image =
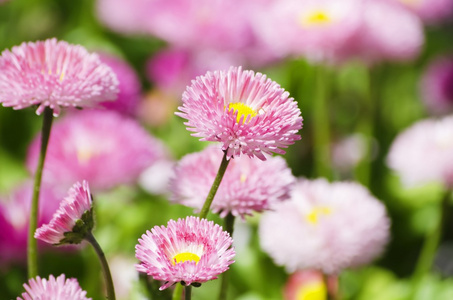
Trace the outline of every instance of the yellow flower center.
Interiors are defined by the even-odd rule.
[[[177,254],[174,257],[173,255],[172,261],[173,265],[187,261],[194,261],[197,263],[199,262],[200,258],[199,256],[193,253],[189,252],[184,252]]]
[[[237,120],[236,118],[237,123],[239,123],[242,116],[244,116],[243,120],[243,124],[249,115],[250,115],[250,117],[248,121],[257,115],[257,112],[254,110],[249,106],[241,102],[237,102],[235,103],[229,103],[228,108],[228,110],[232,109],[236,111],[237,111]]]
[[[315,225],[318,224],[319,220],[320,217],[324,215],[329,215],[333,212],[332,211],[329,207],[325,207],[319,206],[321,207],[314,207],[311,211],[306,217],[307,221],[310,223]]]
[[[325,11],[317,10],[303,16],[302,17],[300,21],[301,25],[305,27],[319,26],[328,24],[328,23],[332,22],[332,19]]]
[[[304,285],[298,290],[296,298],[298,300],[326,300],[327,298],[327,290],[325,284],[322,282],[315,282]]]
[[[78,149],[77,154],[77,158],[80,163],[85,163],[89,161],[94,155],[94,153],[89,149]]]
[[[420,0],[400,0],[400,2],[401,2],[405,5],[413,7],[417,7],[420,3]]]

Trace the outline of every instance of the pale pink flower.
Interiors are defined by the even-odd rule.
[[[218,213],[224,218],[229,212],[236,216],[250,215],[254,212],[261,212],[272,208],[275,203],[288,199],[290,189],[295,180],[283,157],[271,157],[264,161],[258,160],[245,156],[241,156],[230,161],[211,207],[213,212]],[[170,189],[172,193],[172,201],[201,210],[218,170],[223,153],[219,148],[210,146],[201,152],[185,155],[176,166],[174,174],[170,180]]]
[[[9,196],[4,196],[0,198],[0,268],[6,268],[11,264],[17,263],[22,264],[26,262],[26,254],[29,223],[30,203],[33,187],[31,182],[27,182],[13,190]],[[38,226],[49,222],[59,205],[60,198],[56,191],[45,185],[41,187],[39,205],[38,222]],[[40,246],[46,246],[46,243],[39,243]]]
[[[285,266],[289,272],[305,269],[318,269],[327,274],[335,274],[346,268],[358,266],[368,263],[382,253],[389,238],[389,222],[384,205],[371,195],[365,187],[353,182],[342,182],[330,183],[324,179],[313,180],[313,181],[301,179],[294,187],[291,200],[279,203],[273,211],[265,212],[260,220],[259,235],[262,248],[271,256],[276,264]]]
[[[98,19],[105,25],[114,31],[126,34],[146,33],[146,20],[149,13],[148,4],[152,1],[142,0],[131,0],[127,1],[121,0],[96,0],[96,11]]]
[[[110,101],[102,102],[101,105],[107,109],[114,110],[124,115],[133,116],[137,113],[137,107],[141,97],[141,85],[140,80],[134,69],[124,60],[112,55],[101,53],[100,56],[101,61],[111,68],[116,75],[119,82],[118,88],[119,92],[116,101]]]
[[[92,300],[86,297],[86,291],[82,290],[76,278],[65,278],[64,273],[56,278],[52,275],[50,275],[48,280],[38,276],[29,280],[28,283],[23,285],[27,293],[22,293],[21,297],[17,297],[17,300]]]
[[[136,180],[143,170],[150,166],[162,156],[163,148],[160,142],[154,138],[134,120],[121,115],[113,111],[103,111],[94,110],[90,111],[79,111],[67,116],[54,124],[49,142],[43,175],[45,180],[62,186],[66,189],[76,181],[86,180],[90,182],[91,189],[102,190],[109,189],[118,185],[132,183]],[[39,137],[37,137],[30,146],[27,164],[30,170],[34,170],[39,154]]]
[[[406,7],[418,16],[425,22],[429,24],[434,24],[439,23],[453,16],[453,0],[392,0],[400,3]]]
[[[441,115],[453,112],[453,57],[444,57],[436,59],[430,63],[421,80],[421,91],[425,105],[426,105],[430,112]]]
[[[45,224],[38,228],[34,234],[35,238],[51,244],[58,245],[68,243],[80,243],[81,241],[68,239],[65,235],[65,233],[73,232],[73,229],[78,221],[84,222],[87,230],[91,231],[93,226],[92,211],[92,199],[88,183],[84,180],[82,183],[78,182],[74,184],[68,192],[68,195],[61,202],[59,207],[48,224]],[[84,238],[83,233],[81,233],[81,238]]]
[[[371,64],[383,61],[408,61],[417,57],[421,51],[424,41],[423,25],[418,17],[401,6],[390,1],[374,0],[363,0],[362,22],[354,40],[344,47],[342,55],[346,57],[356,57]]]
[[[260,39],[279,56],[293,55],[298,56],[304,56],[313,61],[325,60],[334,61],[338,59],[337,52],[351,42],[361,24],[362,5],[360,0],[345,0],[341,1],[329,0],[289,0],[285,1],[276,1],[260,10],[254,18],[255,30]]]
[[[45,107],[50,107],[55,115],[59,115],[61,107],[95,107],[100,101],[115,100],[118,90],[118,81],[111,69],[100,61],[98,55],[88,53],[86,49],[79,45],[71,45],[64,41],[58,41],[54,38],[42,41],[23,43],[19,46],[15,46],[11,50],[4,50],[0,57],[0,102],[5,106],[20,109],[38,104],[37,114],[42,113]]]
[[[397,172],[404,184],[408,186],[420,185],[432,182],[436,182],[444,184],[448,188],[453,187],[453,116],[448,116],[441,119],[429,119],[420,121],[411,126],[398,135],[392,144],[387,157],[387,163],[390,168]]]
[[[184,285],[197,285],[217,278],[219,274],[225,272],[234,261],[232,260],[235,254],[234,248],[231,247],[233,241],[229,234],[218,225],[211,221],[190,216],[185,219],[178,219],[178,221],[170,220],[166,227],[162,226],[157,226],[143,234],[136,247],[136,257],[141,263],[135,266],[139,272],[143,272],[153,277],[153,279],[165,281],[164,285],[160,287],[160,291],[174,284],[180,282]]]
[[[257,157],[265,161],[265,153],[270,154],[274,152],[280,154],[286,153],[280,148],[286,148],[300,138],[298,132],[302,127],[302,117],[296,101],[275,82],[269,79],[263,74],[250,71],[243,71],[241,67],[232,67],[227,71],[209,72],[205,75],[196,78],[183,94],[183,104],[179,109],[177,115],[188,120],[185,124],[188,130],[194,132],[192,136],[199,137],[201,141],[217,141],[222,143],[222,150],[226,150],[228,159],[245,154],[251,157]]]

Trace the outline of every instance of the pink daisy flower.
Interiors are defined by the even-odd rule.
[[[136,247],[136,258],[140,260],[140,264],[136,266],[137,270],[145,273],[151,276],[156,280],[166,281],[164,285],[160,287],[160,291],[174,284],[180,282],[184,285],[190,285],[192,284],[196,286],[209,280],[216,279],[218,275],[226,271],[233,262],[235,251],[231,246],[233,241],[229,234],[218,225],[211,221],[190,216],[185,219],[178,219],[178,221],[170,220],[166,227],[162,226],[157,226],[143,234]]]
[[[304,56],[313,61],[325,60],[334,61],[338,59],[337,52],[346,45],[350,43],[360,26],[362,9],[361,0],[345,0],[341,1],[329,0],[287,0],[285,1],[274,1],[270,6],[265,6],[254,17],[255,29],[260,39],[277,54],[281,56],[293,55],[298,56]]]
[[[400,3],[406,7],[418,16],[425,22],[429,24],[435,24],[440,22],[446,20],[453,15],[453,0],[392,0]]]
[[[291,200],[279,203],[273,211],[265,212],[260,220],[259,235],[262,248],[273,258],[276,264],[285,266],[289,272],[305,269],[318,269],[327,274],[335,274],[346,268],[358,266],[368,263],[382,252],[389,239],[389,222],[384,205],[372,196],[367,189],[357,183],[349,182],[342,182],[330,183],[324,179],[310,181],[301,179],[294,187]]]
[[[453,116],[448,116],[441,119],[431,119],[419,121],[405,130],[397,136],[390,148],[387,159],[387,163],[389,167],[398,173],[403,183],[409,186],[424,184],[431,182],[443,183],[448,188],[453,188]]]
[[[141,85],[140,80],[134,69],[125,61],[115,56],[102,53],[100,56],[101,61],[110,67],[116,75],[119,82],[118,88],[119,92],[116,101],[110,101],[102,102],[101,105],[108,109],[116,111],[127,116],[135,116],[137,111],[137,107],[141,97]]]
[[[77,182],[69,191],[67,196],[60,204],[60,206],[53,216],[50,222],[37,229],[34,235],[36,239],[38,239],[54,245],[67,244],[76,244],[80,243],[87,233],[91,231],[93,227],[92,206],[92,199],[87,181],[83,181],[82,183]],[[73,233],[70,235],[67,233]]]
[[[23,285],[27,293],[22,293],[22,298],[17,296],[17,300],[70,300],[92,300],[86,297],[86,291],[83,291],[79,285],[78,281],[74,278],[65,278],[64,273],[56,278],[52,275],[50,275],[48,280],[44,278],[38,277],[30,279],[27,284]]]
[[[421,80],[421,91],[423,98],[425,104],[430,111],[435,114],[445,114],[453,112],[453,57],[446,58],[445,56],[441,58],[438,58],[431,62],[424,74]]]
[[[30,201],[33,189],[32,182],[27,182],[16,189],[8,196],[0,197],[0,267],[7,267],[11,264],[16,263],[26,263],[27,236],[29,227],[29,219]],[[60,199],[55,190],[42,185],[40,195],[38,219],[38,226],[49,222],[59,205]],[[45,243],[40,244],[40,246],[45,246]]]
[[[97,190],[105,190],[120,184],[126,184],[134,182],[143,171],[163,156],[163,146],[135,121],[112,111],[93,111],[79,111],[67,116],[58,122],[54,124],[49,142],[43,175],[45,181],[59,184],[66,189],[75,181],[88,180],[92,189]],[[27,164],[30,170],[34,170],[39,154],[39,136],[33,142],[29,149]]]
[[[227,169],[211,206],[212,211],[224,217],[230,212],[235,216],[241,216],[250,215],[254,212],[260,212],[270,209],[275,203],[288,199],[290,190],[295,180],[283,157],[271,157],[264,161],[242,156],[231,161]],[[187,155],[181,159],[175,168],[174,174],[170,180],[170,189],[172,193],[172,201],[200,210],[208,194],[217,172],[223,153],[216,147],[211,146],[200,152]]]
[[[251,71],[243,71],[241,67],[232,67],[227,71],[217,71],[213,73],[209,72],[205,75],[196,78],[183,94],[182,98],[183,104],[178,110],[177,115],[188,120],[185,124],[188,130],[193,132],[193,136],[200,137],[202,141],[217,141],[222,143],[222,150],[226,151],[228,159],[245,154],[251,157],[257,157],[265,161],[264,153],[270,154],[274,152],[280,154],[286,153],[281,148],[286,148],[301,138],[297,133],[302,127],[302,119],[300,110],[293,98],[289,98],[289,93],[285,91],[279,85],[262,74]]]
[[[81,45],[72,45],[62,41],[58,41],[54,38],[42,41],[24,43],[9,50],[4,50],[0,57],[0,102],[4,106],[20,109],[38,104],[37,114],[43,113],[45,107],[50,107],[53,111],[55,116],[59,115],[61,107],[92,107],[103,101],[116,99],[118,82],[116,77],[109,67],[102,63],[96,54],[90,54]]]
[[[344,56],[355,56],[369,63],[376,63],[382,61],[408,61],[417,57],[421,51],[424,41],[423,25],[418,17],[403,7],[390,1],[372,0],[363,1],[362,23],[359,30],[354,40],[342,50]]]

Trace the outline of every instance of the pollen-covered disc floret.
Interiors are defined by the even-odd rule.
[[[286,153],[280,148],[286,148],[301,138],[297,133],[302,127],[302,117],[296,101],[276,83],[262,74],[251,71],[245,71],[240,67],[232,67],[227,71],[221,71],[209,72],[205,75],[196,78],[183,94],[182,98],[183,104],[179,109],[177,115],[188,120],[185,124],[188,130],[193,132],[193,136],[200,137],[202,141],[217,141],[222,143],[222,149],[227,151],[227,158],[238,157],[242,154],[266,160],[265,154],[277,153],[282,154]]]
[[[30,279],[27,284],[23,285],[27,293],[22,293],[22,297],[17,297],[17,300],[70,300],[92,300],[86,297],[86,291],[83,291],[79,285],[78,281],[74,278],[65,278],[64,273],[56,278],[52,275],[50,275],[48,280],[44,278],[38,277]]]
[[[290,190],[295,180],[283,157],[269,157],[265,162],[244,156],[234,159],[230,162],[211,206],[213,212],[218,213],[224,218],[229,212],[236,216],[250,215],[254,212],[261,212],[269,209],[276,203],[288,199]],[[200,210],[208,194],[217,172],[223,155],[222,151],[217,146],[211,146],[200,152],[187,155],[180,160],[174,169],[174,173],[170,180],[170,189],[172,193],[172,201]]]
[[[34,105],[39,105],[36,113],[40,114],[46,106],[52,108],[54,115],[58,115],[61,107],[92,107],[103,101],[116,99],[118,91],[118,81],[115,75],[109,67],[101,62],[97,55],[88,53],[86,49],[79,45],[71,45],[64,41],[58,41],[54,38],[42,41],[24,43],[9,50],[3,51],[0,57],[0,102],[5,106],[20,109]]]
[[[87,182],[83,181],[82,183],[77,182],[69,191],[67,197],[63,199],[58,209],[51,220],[49,224],[46,224],[37,229],[34,236],[38,239],[54,245],[67,244],[76,244],[80,243],[87,233],[91,232],[93,227],[92,208],[92,200],[89,187]]]
[[[233,241],[229,234],[218,225],[211,221],[191,216],[184,219],[178,219],[178,221],[170,220],[166,227],[162,226],[157,226],[143,234],[136,247],[136,258],[141,261],[136,267],[138,271],[143,272],[153,277],[153,279],[165,281],[164,285],[160,287],[161,291],[176,283],[180,282],[185,285],[197,285],[216,278],[220,274],[227,270],[232,262],[235,252],[231,246]]]
[[[290,272],[305,269],[315,269],[320,270],[327,274],[335,274],[346,268],[358,266],[368,263],[382,253],[389,238],[389,222],[384,205],[371,195],[366,188],[357,183],[349,182],[341,182],[329,183],[325,178],[312,181],[301,179],[294,186],[290,200],[278,204],[273,211],[265,212],[261,218],[259,230],[261,246],[274,260],[276,264],[284,266]]]

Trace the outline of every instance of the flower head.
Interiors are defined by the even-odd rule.
[[[453,57],[442,57],[431,62],[424,74],[421,81],[421,90],[424,102],[427,107],[432,113],[439,114],[447,114],[453,111]]]
[[[453,0],[393,0],[400,3],[406,7],[415,14],[419,17],[425,22],[429,24],[433,24],[440,23],[453,15]]]
[[[274,260],[276,264],[285,266],[289,272],[310,268],[320,270],[327,274],[336,273],[344,269],[368,263],[382,252],[389,238],[389,222],[384,205],[376,199],[362,186],[356,183],[348,182],[330,183],[323,179],[313,180],[300,180],[294,187],[291,200],[279,203],[273,211],[265,212],[261,219],[259,231],[261,246]]]
[[[93,223],[92,208],[92,199],[87,181],[83,181],[82,184],[78,182],[69,190],[68,195],[60,204],[60,206],[49,223],[44,225],[37,229],[34,236],[38,239],[54,245],[67,244],[79,244],[85,237],[87,233],[90,233],[94,225]]]
[[[314,270],[304,270],[291,274],[285,286],[284,291],[284,300],[326,300],[328,292],[327,291],[327,287],[322,272]]]
[[[5,106],[20,109],[38,104],[37,114],[42,113],[45,107],[50,107],[55,115],[59,115],[61,107],[94,107],[99,102],[116,99],[118,82],[116,77],[109,67],[102,63],[96,54],[90,54],[81,45],[72,45],[62,41],[58,41],[54,38],[42,41],[24,43],[9,50],[4,50],[0,57],[0,102]]]
[[[175,283],[180,282],[186,285],[197,285],[216,278],[221,273],[225,272],[229,267],[235,254],[232,244],[232,239],[227,232],[223,231],[221,227],[213,222],[195,217],[191,216],[184,219],[178,219],[178,221],[170,220],[166,227],[162,226],[157,226],[143,234],[136,247],[136,258],[140,260],[140,264],[136,266],[137,270],[145,273],[151,276],[156,280],[161,280],[167,282],[159,289],[163,290]]]
[[[271,208],[275,203],[288,199],[290,189],[295,180],[283,157],[271,157],[264,161],[254,159],[244,156],[232,160],[227,169],[211,206],[213,211],[220,213],[223,218],[230,212],[236,216],[250,215],[254,212],[260,212]],[[198,209],[201,209],[216,175],[223,153],[218,147],[211,146],[200,152],[187,155],[181,159],[175,168],[174,174],[170,180],[170,188],[172,192],[172,201]]]
[[[193,132],[193,136],[200,137],[202,141],[217,141],[222,143],[222,150],[227,151],[227,159],[238,157],[242,154],[266,160],[264,153],[270,154],[273,152],[281,154],[286,152],[279,148],[286,148],[301,138],[297,133],[302,127],[302,117],[296,101],[276,83],[262,74],[251,71],[243,71],[241,67],[232,67],[227,71],[217,71],[213,73],[209,72],[205,75],[196,78],[183,94],[183,104],[179,109],[177,115],[188,120],[185,124],[188,130]]]
[[[134,120],[110,111],[90,110],[92,111],[78,111],[63,118],[54,124],[49,142],[43,175],[45,180],[62,186],[66,189],[76,181],[87,180],[93,190],[106,190],[121,184],[128,184],[134,182],[142,172],[160,158],[163,154],[163,147],[159,141],[153,137]],[[39,137],[34,140],[29,149],[28,162],[29,170],[34,170],[39,154]]]
[[[404,183],[409,186],[434,182],[442,183],[448,188],[453,187],[453,116],[449,116],[442,119],[431,119],[419,121],[398,135],[392,144],[388,154],[387,161],[388,166],[397,172]]]
[[[56,278],[52,275],[50,275],[48,280],[44,278],[38,277],[30,279],[27,284],[23,285],[27,293],[22,293],[22,298],[18,297],[17,300],[70,300],[92,300],[86,297],[86,291],[83,291],[75,278],[65,278],[64,273]]]

